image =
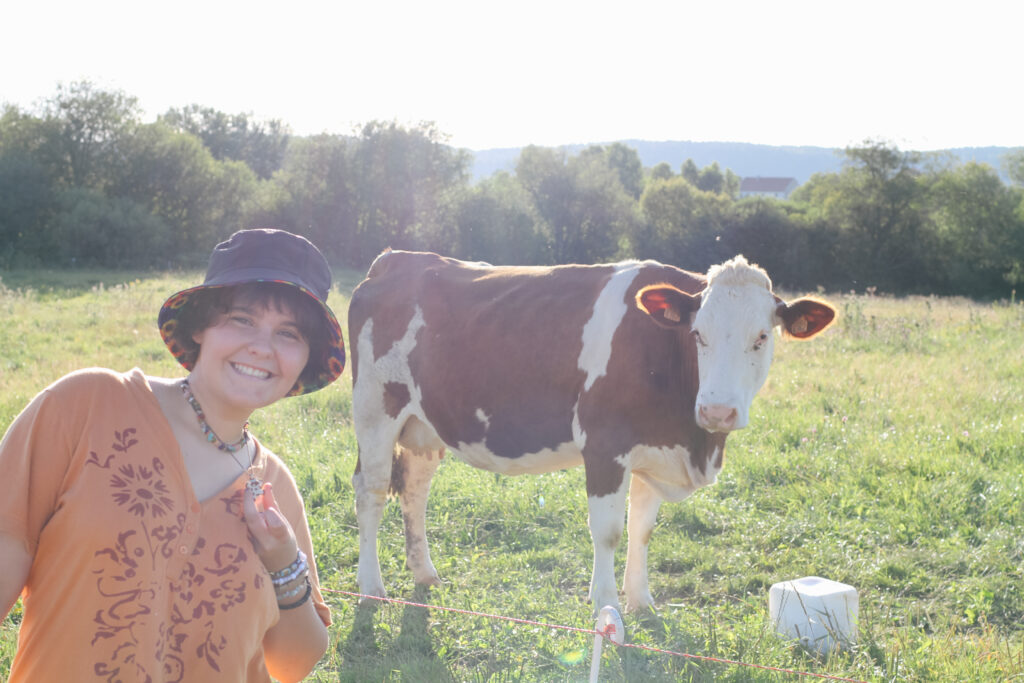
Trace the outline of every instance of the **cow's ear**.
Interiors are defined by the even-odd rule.
[[[700,294],[692,295],[666,284],[646,286],[636,294],[636,304],[638,308],[649,315],[658,324],[665,327],[677,327],[690,324],[690,316],[700,307]]]
[[[833,323],[836,317],[836,309],[828,303],[814,298],[805,297],[787,303],[779,299],[776,311],[781,325],[786,336],[802,340],[811,339],[825,330]]]

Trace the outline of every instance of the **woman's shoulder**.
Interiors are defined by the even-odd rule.
[[[123,373],[104,368],[86,368],[66,374],[41,390],[25,407],[15,420],[22,425],[41,424],[50,425],[47,429],[73,431],[80,428],[84,420],[94,419],[107,415],[120,415],[133,408],[149,405],[145,395],[150,392],[146,377],[138,369]]]
[[[74,393],[93,393],[122,388],[133,385],[146,386],[149,381],[138,367],[123,373],[106,368],[92,367],[74,371],[60,378],[48,386],[44,391],[63,394]]]
[[[138,367],[124,373],[105,368],[92,367],[74,371],[58,379],[42,390],[32,402],[37,403],[51,403],[73,409],[110,407],[116,405],[123,405],[123,401],[129,401],[134,405],[141,406],[147,403],[146,395],[153,395],[148,378]]]

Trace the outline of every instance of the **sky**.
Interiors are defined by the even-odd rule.
[[[195,104],[262,120],[281,119],[297,135],[349,134],[370,120],[394,121],[407,126],[432,121],[453,146],[472,149],[600,143],[622,140],[716,141],[843,147],[875,139],[914,151],[979,146],[1024,146],[1024,53],[1021,49],[1024,3],[1008,0],[861,0],[854,2],[791,0],[619,0],[417,0],[290,0],[281,3],[194,0],[160,3],[131,0],[38,0],[8,3],[0,30],[0,102],[34,113],[64,85],[84,80],[137,98],[146,123],[172,108]]]

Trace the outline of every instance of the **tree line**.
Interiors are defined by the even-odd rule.
[[[293,136],[286,124],[194,105],[173,109],[145,124],[136,99],[119,91],[103,91],[87,81],[63,86],[34,112],[6,104],[0,117],[0,268],[43,266],[198,267],[212,246],[240,227],[281,227],[310,237],[336,265],[364,269],[384,247],[429,250],[462,258],[498,263],[547,264],[652,258],[698,272],[739,252],[768,269],[777,283],[789,288],[951,294],[986,298],[1005,297],[1024,280],[1024,148],[1006,155],[1006,183],[993,167],[901,150],[879,140],[846,149],[842,171],[815,175],[786,201],[739,197],[740,178],[717,164],[643,167],[636,151],[620,143],[592,146],[574,155],[554,148],[524,147],[513,170],[472,183],[469,152],[454,148],[432,123],[404,127],[395,122],[369,122],[348,135]]]

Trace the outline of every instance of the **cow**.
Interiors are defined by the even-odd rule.
[[[624,528],[628,488],[629,513],[624,591],[629,611],[654,606],[647,575],[647,547],[661,501],[679,501],[714,481],[722,468],[727,434],[748,425],[750,404],[766,379],[773,353],[775,327],[793,339],[811,339],[827,328],[836,316],[830,304],[807,296],[787,303],[773,293],[769,275],[740,255],[700,275],[653,261],[629,261],[605,265],[501,266],[465,262],[435,254],[387,250],[378,256],[350,298],[349,334],[353,360],[353,418],[359,449],[353,480],[359,536],[358,585],[363,595],[385,597],[377,546],[378,531],[389,493],[399,498],[405,529],[406,561],[417,584],[438,585],[440,581],[429,554],[425,530],[426,505],[431,480],[446,450],[472,466],[503,474],[544,473],[583,464],[594,553],[590,597],[596,608],[619,605],[613,558]]]

